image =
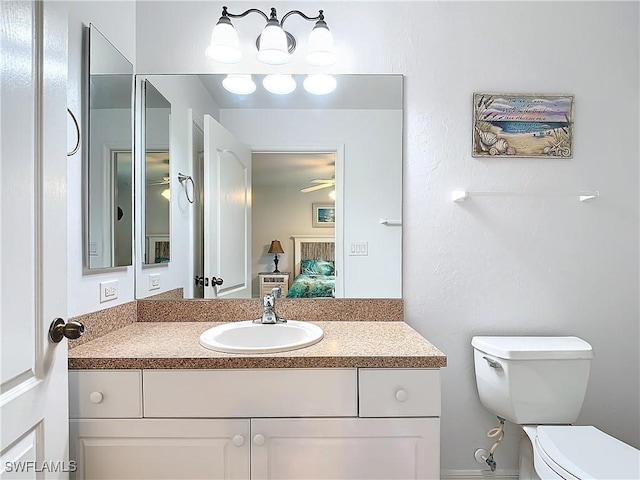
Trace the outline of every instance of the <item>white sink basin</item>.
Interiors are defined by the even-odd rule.
[[[270,324],[253,323],[250,319],[249,321],[231,322],[216,326],[204,332],[200,337],[199,342],[203,347],[220,352],[231,353],[270,353],[283,352],[303,348],[319,342],[323,337],[323,330],[316,325],[305,322],[288,320],[286,323]]]

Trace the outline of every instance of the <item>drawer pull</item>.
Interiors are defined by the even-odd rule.
[[[102,392],[97,391],[93,392],[89,395],[89,397],[90,401],[95,404],[98,404],[103,402],[104,396]]]
[[[253,441],[255,445],[260,446],[264,445],[265,441],[265,437],[263,435],[259,434],[258,434],[254,436]]]
[[[238,447],[239,447],[243,446],[245,442],[245,438],[241,435],[235,435],[232,440],[233,444]]]
[[[405,402],[408,398],[408,393],[406,390],[402,389],[401,389],[397,391],[395,395],[396,399],[400,402]]]

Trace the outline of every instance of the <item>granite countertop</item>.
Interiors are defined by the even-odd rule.
[[[403,321],[324,321],[311,322],[324,329],[324,339],[317,344],[304,348],[281,353],[248,355],[220,353],[202,347],[198,342],[200,334],[221,322],[137,322],[119,329],[69,350],[69,369],[202,369],[225,368],[438,368],[446,366],[447,356]]]

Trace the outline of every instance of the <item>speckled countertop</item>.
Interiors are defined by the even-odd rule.
[[[322,321],[313,322],[324,330],[323,341],[308,347],[283,353],[247,355],[219,353],[200,346],[197,340],[202,333],[219,322],[136,322],[69,350],[69,369],[200,369],[223,368],[434,368],[446,367],[447,356],[403,321]]]

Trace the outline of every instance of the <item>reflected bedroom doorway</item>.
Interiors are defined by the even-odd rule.
[[[335,208],[336,192],[335,184],[336,166],[336,152],[275,152],[253,151],[252,156],[252,212],[251,216],[252,296],[257,299],[260,295],[260,274],[275,271],[274,254],[267,253],[272,241],[279,240],[284,252],[279,255],[279,272],[288,273],[289,286],[295,277],[293,235],[328,236],[335,242],[335,218],[321,217],[325,207]],[[193,268],[195,278],[204,276],[204,132],[195,120],[192,124],[192,145],[193,177],[195,185],[196,199],[194,203]],[[193,298],[204,298],[205,286],[194,281]]]
[[[262,276],[275,271],[274,254],[268,252],[272,241],[278,240],[284,253],[279,254],[278,270],[283,274],[288,274],[288,287],[292,283],[296,274],[294,263],[294,235],[310,235],[331,237],[331,242],[335,241],[335,218],[323,214],[335,211],[336,189],[335,184],[336,164],[336,152],[264,152],[254,151],[252,155],[252,287],[253,297],[259,297],[261,293],[260,281]]]

